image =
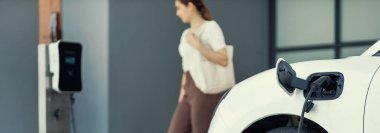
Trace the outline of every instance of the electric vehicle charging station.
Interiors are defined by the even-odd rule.
[[[81,91],[82,87],[81,74],[81,58],[82,48],[80,43],[58,41],[44,45],[38,45],[38,99],[39,103],[38,107],[39,111],[39,133],[70,133],[74,123],[71,124],[74,98],[73,100],[73,94]]]

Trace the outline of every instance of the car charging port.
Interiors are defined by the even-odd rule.
[[[313,85],[319,85],[319,87],[313,90],[313,91],[310,97],[310,100],[332,100],[338,98],[341,94],[343,90],[343,83],[344,81],[343,74],[342,74],[338,72],[331,72],[327,73],[316,73],[309,76],[307,80],[311,83],[309,86],[309,87],[313,87]],[[320,83],[315,83],[315,81],[324,76],[329,77],[329,78]],[[309,90],[305,90],[304,93],[305,99],[307,95],[309,91]]]

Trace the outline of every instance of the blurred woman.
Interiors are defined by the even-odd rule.
[[[172,118],[168,131],[170,133],[186,133],[190,132],[195,133],[207,133],[212,117],[213,112],[220,98],[221,94],[205,94],[198,88],[197,88],[191,75],[191,68],[196,67],[198,61],[204,59],[221,66],[228,66],[228,60],[225,42],[223,32],[217,23],[212,20],[210,12],[205,5],[202,0],[175,0],[176,14],[182,21],[182,22],[190,25],[190,27],[184,31],[180,40],[179,50],[182,60],[183,74],[178,104]]]

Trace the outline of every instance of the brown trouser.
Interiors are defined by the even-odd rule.
[[[178,103],[178,104],[172,118],[168,131],[168,133],[190,133],[188,132],[197,133],[207,133],[212,117],[215,108],[221,96],[220,94],[211,94],[213,95],[203,93],[196,87],[194,82],[189,72],[186,72],[186,83],[184,88],[186,92],[184,97],[182,101]]]

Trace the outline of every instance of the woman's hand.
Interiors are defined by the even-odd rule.
[[[181,102],[183,99],[186,93],[185,89],[183,88],[185,88],[186,80],[186,73],[183,73],[182,76],[181,84],[179,97],[178,102]]]
[[[187,34],[186,39],[187,37],[187,40],[191,46],[195,48],[195,49],[199,49],[199,48],[202,44],[200,40],[193,32],[189,31]]]
[[[184,88],[181,87],[180,93],[179,97],[178,102],[182,102],[182,100],[183,100],[186,93],[184,89]]]

